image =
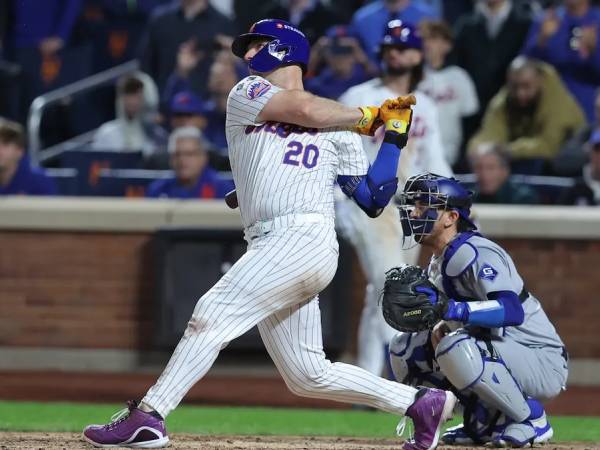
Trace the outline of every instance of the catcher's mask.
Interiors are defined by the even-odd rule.
[[[399,207],[400,217],[403,233],[405,238],[413,237],[416,242],[420,243],[423,238],[431,233],[440,211],[455,210],[464,221],[475,230],[477,228],[470,218],[470,208],[472,204],[472,192],[464,188],[457,180],[430,173],[410,177],[405,184],[403,191],[399,196]],[[420,213],[416,212],[418,205]]]

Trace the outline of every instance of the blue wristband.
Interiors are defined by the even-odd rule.
[[[458,302],[454,300],[450,299],[448,302],[447,310],[444,316],[444,320],[455,321],[463,322],[464,323],[468,322],[469,315],[469,311],[466,302]]]

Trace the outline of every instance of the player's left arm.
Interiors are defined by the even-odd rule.
[[[354,200],[361,209],[370,217],[374,218],[380,214],[396,192],[398,180],[396,176],[401,149],[405,146],[407,141],[413,114],[411,107],[416,103],[415,97],[411,95],[403,98],[399,104],[393,104],[387,101],[381,106],[381,116],[385,123],[385,133],[384,138],[375,160],[365,175],[352,176],[343,174],[338,176],[338,183],[345,194]]]
[[[465,324],[491,328],[522,325],[524,318],[524,311],[519,295],[523,287],[522,280],[512,273],[509,265],[504,256],[490,249],[480,248],[475,260],[469,270],[471,276],[476,278],[479,292],[485,293],[485,298],[479,301],[466,301],[459,299],[449,299],[447,310],[444,317],[445,320],[459,321]]]

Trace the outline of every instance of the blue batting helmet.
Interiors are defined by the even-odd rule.
[[[379,47],[379,52],[381,52],[385,46],[393,46],[405,48],[409,48],[421,50],[422,48],[422,39],[417,28],[410,23],[395,19],[388,22],[384,36],[381,41]]]
[[[470,211],[473,193],[462,186],[458,180],[430,173],[409,177],[400,196],[399,207],[403,233],[405,237],[414,236],[416,241],[420,242],[423,237],[430,234],[437,219],[439,210],[455,210],[464,221],[474,229],[475,225],[470,218]],[[417,203],[424,208],[419,215],[414,214],[413,210]]]
[[[235,38],[232,45],[232,51],[236,56],[243,58],[251,42],[256,39],[263,38],[268,40],[267,44],[249,61],[249,68],[260,73],[269,72],[281,66],[295,64],[300,65],[304,74],[309,60],[310,46],[304,34],[298,29],[286,21],[275,19],[265,19],[253,24],[248,33],[242,34]]]

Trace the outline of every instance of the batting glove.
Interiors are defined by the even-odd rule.
[[[413,94],[405,96],[401,96],[395,99],[388,99],[382,104],[379,110],[379,116],[385,125],[386,137],[387,141],[390,137],[394,137],[396,145],[402,149],[406,144],[413,116],[412,106],[416,104],[416,98]]]
[[[362,118],[356,123],[354,127],[354,131],[358,132],[359,134],[373,136],[375,132],[383,123],[379,116],[380,112],[380,108],[373,106],[358,107],[362,114]]]

